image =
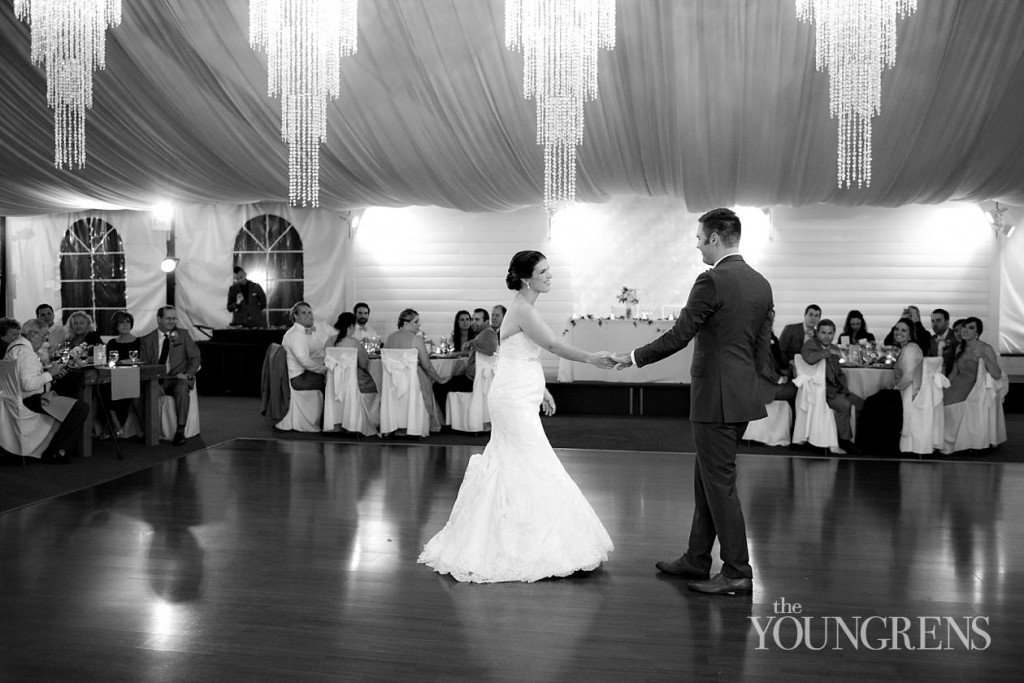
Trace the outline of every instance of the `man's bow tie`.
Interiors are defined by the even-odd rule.
[[[316,331],[316,327],[315,326],[311,326],[311,327],[305,329],[305,334],[307,335],[311,335]]]

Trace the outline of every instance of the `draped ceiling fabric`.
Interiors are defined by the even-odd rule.
[[[1013,0],[924,0],[914,15],[900,22],[896,67],[883,75],[882,115],[874,121],[874,162],[871,188],[839,190],[835,180],[836,122],[828,117],[828,77],[815,70],[813,27],[797,21],[794,0],[619,0],[617,47],[600,55],[598,99],[586,105],[586,131],[579,157],[578,200],[599,203],[614,195],[675,196],[694,212],[721,205],[794,206],[817,204],[892,206],[962,200],[1024,204],[1024,127],[1019,124],[1024,97],[1024,3]],[[144,209],[158,202],[244,205],[287,200],[287,149],[280,139],[280,101],[266,97],[266,57],[248,46],[248,0],[133,0],[124,3],[122,26],[107,32],[107,70],[96,74],[94,105],[86,120],[87,165],[83,171],[53,168],[53,115],[45,101],[45,72],[31,64],[29,30],[5,0],[0,5],[0,215],[16,216],[100,209]],[[371,206],[435,205],[469,211],[506,211],[542,202],[542,151],[535,141],[534,105],[522,97],[522,56],[504,49],[503,0],[367,0],[359,5],[359,53],[342,61],[341,98],[329,104],[329,129],[322,155],[321,206],[334,211]]]

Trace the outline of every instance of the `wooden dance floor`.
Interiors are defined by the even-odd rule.
[[[471,452],[471,448],[243,439],[229,442],[101,486],[0,515],[0,681],[464,681],[1019,680],[1024,622],[1024,465],[740,456],[739,473],[755,577],[753,597],[715,597],[690,593],[682,580],[657,574],[652,563],[682,552],[692,509],[692,455],[564,450],[559,455],[609,530],[617,549],[600,571],[532,584],[465,585],[438,575],[415,561],[422,545],[446,520]]]

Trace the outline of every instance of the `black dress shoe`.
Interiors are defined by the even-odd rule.
[[[178,446],[182,445],[186,442],[186,438],[182,430],[175,433],[172,443],[174,446]]]
[[[658,561],[655,566],[659,570],[665,573],[701,581],[707,580],[710,575],[708,571],[702,571],[689,563],[684,555],[677,559],[672,561]]]
[[[845,440],[839,440],[839,446],[849,454],[859,454],[863,451],[856,446],[854,442]]]
[[[690,583],[687,587],[692,591],[715,595],[734,594],[748,594],[752,593],[752,579],[748,578],[729,579],[720,573],[708,580]]]

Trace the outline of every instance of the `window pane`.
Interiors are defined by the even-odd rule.
[[[249,232],[251,231],[257,235],[262,234],[258,225],[259,219],[254,219],[245,224],[245,229],[239,231],[235,241],[234,251],[238,252],[247,251],[265,251],[264,245],[255,237]]]
[[[274,273],[276,278],[283,279],[304,279],[302,253],[282,253],[270,252],[268,260],[269,267],[269,271]]]
[[[93,268],[94,276],[98,279],[125,279],[125,257],[122,253],[112,254],[97,252],[93,257]]]
[[[92,283],[87,281],[85,282],[61,282],[61,297],[62,307],[65,314],[78,310],[92,307]]]
[[[61,256],[60,267],[61,280],[88,280],[92,279],[91,258],[89,255],[66,254]]]
[[[126,282],[123,280],[105,280],[94,282],[96,300],[94,304],[98,307],[118,309],[123,309],[126,305]]]
[[[287,281],[273,280],[268,282],[268,308],[289,308],[297,302],[303,300],[303,282],[299,281]]]
[[[116,312],[123,309],[98,309],[95,311],[96,327],[98,332],[102,335],[111,335],[118,334],[113,323],[113,317]]]
[[[303,247],[301,238],[297,230],[289,225],[289,229],[285,232],[280,240],[275,243],[275,249],[283,251],[302,251]]]

